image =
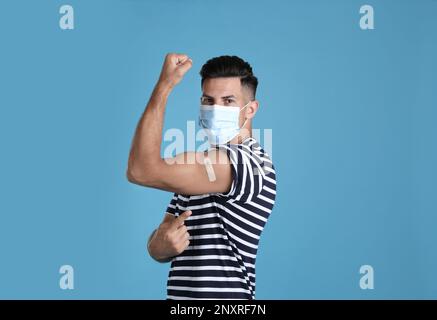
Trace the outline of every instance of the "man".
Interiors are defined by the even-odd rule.
[[[211,146],[206,152],[184,152],[170,159],[161,159],[160,152],[164,113],[169,94],[192,66],[192,60],[185,54],[168,54],[165,59],[159,79],[136,129],[128,161],[127,178],[132,183],[173,192],[173,197],[162,222],[149,238],[148,251],[154,259],[161,262],[172,261],[167,286],[167,299],[255,299],[255,262],[260,235],[274,206],[276,191],[276,181],[274,168],[269,157],[252,136],[252,121],[260,104],[255,98],[258,81],[248,63],[235,56],[223,56],[210,59],[200,70],[202,92],[199,123],[206,133]]]

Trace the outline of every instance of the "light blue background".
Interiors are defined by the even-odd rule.
[[[135,127],[159,73],[165,53],[173,51],[188,53],[194,60],[193,68],[172,94],[167,108],[165,128],[186,128],[186,120],[196,120],[200,90],[199,68],[209,58],[224,54],[236,54],[249,61],[260,81],[258,97],[261,107],[255,123],[256,128],[273,128],[273,159],[277,169],[278,193],[275,208],[262,236],[257,264],[257,299],[346,298],[356,299],[407,298],[437,298],[437,141],[437,1],[282,1],[126,0],[10,1],[0,3],[0,298],[41,298],[70,299],[106,298],[165,299],[168,265],[157,264],[146,255],[145,246],[148,235],[161,220],[170,197],[169,193],[128,184],[125,173],[130,144]],[[61,31],[58,25],[60,5],[68,3],[75,8],[75,31]],[[359,7],[367,2],[375,8],[375,30],[363,31],[359,28]],[[75,290],[59,290],[59,266],[70,263],[75,269]],[[359,266],[371,264],[375,270],[375,290],[359,289]]]

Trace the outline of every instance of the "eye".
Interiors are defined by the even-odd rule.
[[[227,99],[224,101],[228,104],[231,104],[235,101],[232,99]]]
[[[202,104],[206,105],[210,105],[213,104],[211,99],[209,98],[205,98],[203,97],[200,99]]]

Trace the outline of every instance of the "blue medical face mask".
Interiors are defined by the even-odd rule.
[[[208,137],[209,142],[214,145],[225,144],[237,136],[246,123],[247,119],[240,128],[239,123],[239,116],[241,111],[249,105],[251,101],[250,101],[241,109],[237,106],[206,105],[200,105],[199,126],[205,130]]]

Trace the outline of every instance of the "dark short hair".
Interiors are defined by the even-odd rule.
[[[223,55],[223,56],[216,57],[209,60],[203,65],[200,71],[202,87],[205,79],[224,77],[240,77],[241,85],[248,88],[252,94],[252,98],[255,98],[258,80],[254,75],[251,67],[249,63],[236,56]]]

